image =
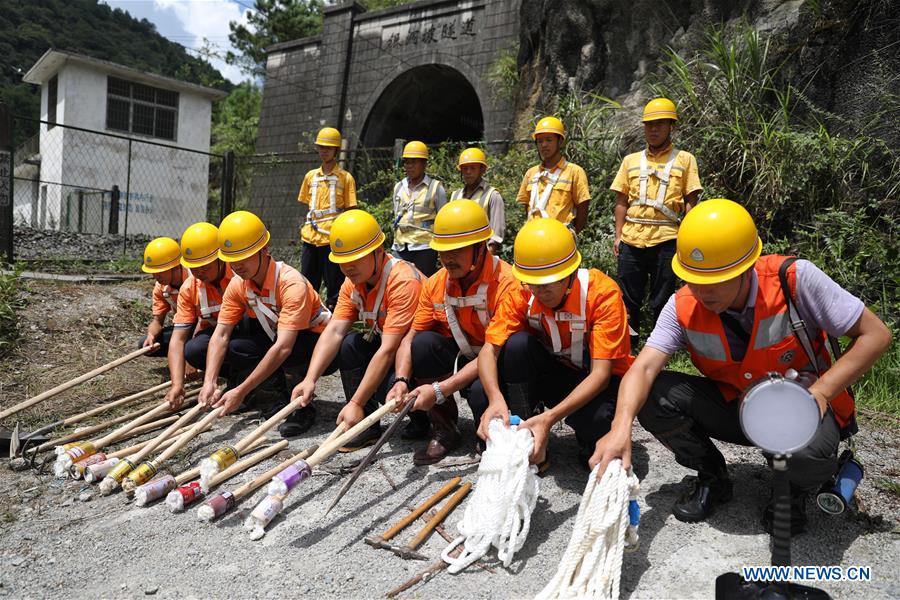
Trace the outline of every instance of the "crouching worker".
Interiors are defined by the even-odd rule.
[[[152,314],[145,337],[139,341],[138,347],[146,347],[156,343],[161,344],[157,349],[146,356],[162,357],[167,355],[169,342],[172,336],[173,326],[165,326],[166,317],[170,312],[174,313],[177,307],[179,289],[189,273],[180,264],[180,247],[176,241],[167,237],[161,237],[153,240],[145,247],[142,271],[151,274],[155,281],[152,293]]]
[[[494,235],[485,210],[472,200],[462,199],[446,204],[436,215],[431,248],[437,251],[443,268],[425,282],[411,330],[405,337],[397,354],[395,383],[387,397],[415,401],[412,415],[427,413],[431,423],[430,438],[425,447],[413,455],[416,466],[437,463],[460,444],[461,436],[457,426],[458,412],[456,401],[460,396],[485,396],[478,378],[476,355],[484,343],[485,330],[501,299],[515,283],[508,264],[492,254],[487,247]]]
[[[618,457],[628,466],[631,456],[631,428],[634,417],[672,453],[679,464],[698,473],[692,489],[675,502],[672,513],[679,521],[700,522],[732,497],[732,485],[723,456],[711,439],[749,446],[739,421],[741,394],[771,372],[784,374],[789,370],[819,372],[809,390],[818,402],[822,419],[810,444],[787,459],[792,491],[791,528],[795,534],[805,529],[805,505],[808,495],[835,473],[839,440],[855,431],[855,405],[846,388],[867,371],[890,344],[890,331],[862,302],[841,288],[811,262],[775,255],[761,256],[762,244],[751,216],[743,207],[727,199],[704,201],[685,216],[677,236],[672,270],[688,284],[676,292],[664,307],[651,335],[620,387],[616,417],[611,432],[598,442],[590,463],[604,465]],[[683,347],[702,376],[663,370],[671,356]],[[828,336],[846,336],[853,340],[845,353],[833,365],[826,346]],[[763,524],[771,531],[772,508],[763,512]]]
[[[313,400],[318,379],[327,372],[327,367],[337,358],[347,405],[339,413],[336,423],[351,427],[376,410],[378,405],[384,402],[391,381],[396,354],[402,340],[411,327],[422,284],[422,275],[412,264],[388,255],[383,246],[386,237],[373,217],[362,210],[354,209],[343,213],[334,220],[330,233],[331,260],[339,265],[346,278],[341,288],[334,315],[317,343],[305,379],[294,388],[291,399],[302,397],[305,407]],[[380,435],[380,427],[371,427],[339,450],[345,452],[353,451],[374,443]],[[357,321],[362,322],[365,331],[350,331]]]
[[[284,368],[305,374],[314,347],[331,314],[321,302],[318,293],[296,269],[271,257],[268,250],[270,235],[262,221],[254,214],[238,210],[223,219],[218,232],[218,257],[230,265],[236,275],[225,290],[217,324],[208,345],[203,388],[199,398],[201,404],[224,407],[223,414],[231,413],[243,405],[258,410],[265,418],[286,406],[289,397]],[[313,407],[304,407],[291,414],[278,428],[284,438],[300,435],[311,427],[315,419]],[[229,386],[223,395],[215,386],[226,359],[229,365]]]
[[[223,294],[233,276],[230,266],[218,258],[218,229],[210,223],[201,222],[190,226],[181,237],[181,265],[190,270],[190,275],[181,286],[174,320],[174,329],[170,339],[167,357],[172,385],[165,397],[175,410],[180,407],[184,399],[185,361],[194,369],[203,369],[206,362],[207,350],[221,307]],[[228,376],[227,359],[222,368],[222,374]]]
[[[505,294],[485,334],[485,344],[478,356],[478,370],[485,397],[470,395],[469,402],[476,420],[480,438],[486,439],[490,420],[498,418],[508,424],[510,411],[524,420],[522,427],[531,430],[535,442],[531,461],[544,469],[548,466],[547,449],[550,427],[563,419],[575,432],[580,449],[579,458],[585,467],[597,440],[608,432],[615,410],[615,402],[620,380],[632,362],[625,307],[620,290],[614,281],[599,270],[579,268],[582,259],[570,230],[561,222],[551,219],[534,219],[523,226],[515,240],[512,273],[521,282]],[[546,409],[539,413],[537,409],[541,402]]]

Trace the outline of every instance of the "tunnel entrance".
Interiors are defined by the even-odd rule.
[[[364,147],[391,147],[395,139],[418,140],[428,143],[447,141],[472,141],[482,139],[484,128],[483,115],[476,91],[462,73],[445,65],[432,64],[413,68],[397,77],[384,90],[367,117],[360,140]]]

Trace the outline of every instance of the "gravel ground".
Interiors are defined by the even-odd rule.
[[[22,226],[14,226],[14,251],[16,260],[55,259],[102,260],[104,261],[121,257],[123,250],[123,235],[105,235],[38,229]],[[128,257],[140,259],[146,244],[151,240],[152,236],[134,234],[128,236],[125,251]]]
[[[416,445],[398,440],[390,442],[348,495],[326,518],[324,513],[359,454],[335,456],[289,497],[283,515],[276,518],[261,541],[251,542],[240,523],[265,493],[262,489],[217,523],[199,524],[193,510],[173,516],[163,504],[139,509],[120,495],[100,497],[94,487],[90,501],[79,501],[84,485],[30,472],[13,473],[0,464],[0,597],[22,598],[39,597],[270,597],[363,598],[380,597],[431,564],[406,560],[364,544],[363,537],[381,533],[456,474],[476,482],[476,465],[413,467],[409,453]],[[676,521],[669,512],[673,502],[688,486],[687,471],[675,463],[669,452],[637,426],[634,458],[641,485],[641,544],[637,552],[624,555],[623,598],[710,598],[716,575],[748,565],[768,565],[771,545],[757,520],[768,498],[770,475],[758,451],[724,445],[735,481],[735,499],[705,523],[690,525]],[[27,287],[31,302],[20,317],[22,330],[28,333],[16,355],[0,363],[0,405],[6,406],[85,365],[99,364],[129,348],[139,333],[130,303],[150,288],[138,284],[68,287],[34,282]],[[866,565],[872,568],[873,582],[820,584],[836,598],[900,598],[898,515],[900,499],[896,491],[900,461],[900,432],[864,420],[856,444],[867,474],[859,491],[865,511],[831,518],[809,505],[810,532],[793,540],[794,565]],[[441,574],[408,590],[401,597],[446,598],[532,598],[553,574],[569,539],[587,474],[576,464],[577,448],[570,429],[558,427],[551,442],[553,464],[541,483],[541,492],[527,543],[507,570],[491,554],[485,562],[492,572],[472,567],[457,575]],[[192,466],[223,443],[249,431],[255,424],[246,417],[230,417],[195,443],[174,467],[178,470]],[[328,377],[321,384],[317,425],[306,437],[291,441],[291,453],[326,437],[343,400],[338,377]],[[96,397],[137,389],[161,378],[160,364],[135,361],[122,378],[104,377]],[[50,408],[68,415],[86,397],[72,394],[31,418],[48,421]],[[421,553],[435,559],[447,543],[435,533],[422,546]],[[468,409],[462,409],[462,430],[471,438],[473,427]],[[405,544],[423,524],[419,521],[395,539]],[[465,461],[473,447],[461,448],[448,462]],[[451,535],[465,503],[444,524]],[[276,461],[271,459],[250,473],[263,471]],[[250,478],[245,474],[232,480],[236,484]],[[39,372],[52,372],[54,376],[40,379]]]

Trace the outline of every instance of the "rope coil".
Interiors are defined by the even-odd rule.
[[[589,478],[580,504],[571,538],[556,573],[544,589],[537,595],[536,600],[547,600],[561,598],[584,598],[613,599],[619,597],[623,555],[624,550],[635,550],[639,542],[638,535],[639,508],[637,502],[639,490],[639,481],[633,473],[624,469],[620,459],[610,462],[598,483],[599,466],[594,468]]]
[[[509,566],[516,552],[522,548],[529,532],[531,516],[538,499],[540,484],[536,466],[529,464],[529,457],[533,451],[534,441],[530,432],[512,427],[508,428],[498,419],[489,423],[489,438],[478,469],[478,479],[474,493],[457,528],[460,535],[447,546],[440,557],[449,564],[448,571],[456,574],[481,558],[494,546],[504,566]],[[464,544],[462,553],[455,558],[449,555],[459,544]]]

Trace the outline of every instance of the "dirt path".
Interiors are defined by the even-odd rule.
[[[386,445],[379,460],[327,518],[322,514],[342,483],[341,467],[352,465],[359,455],[339,455],[290,496],[283,516],[277,517],[262,540],[252,543],[240,523],[263,494],[261,490],[220,523],[199,524],[193,511],[173,516],[163,505],[138,508],[119,495],[103,498],[94,491],[89,501],[78,500],[84,486],[33,472],[14,473],[0,465],[0,597],[282,597],[377,598],[428,565],[364,545],[364,536],[380,533],[457,473],[475,482],[477,466],[415,468],[409,458],[413,445],[397,440]],[[636,427],[635,464],[641,480],[641,548],[624,558],[623,598],[710,598],[716,575],[748,565],[769,564],[769,539],[759,524],[759,512],[768,499],[769,472],[757,450],[725,446],[735,483],[735,499],[705,523],[688,526],[670,516],[671,503],[687,488],[687,473],[658,442]],[[0,364],[0,406],[6,406],[60,378],[126,352],[140,335],[141,312],[135,302],[142,303],[150,286],[139,284],[70,287],[35,282],[28,284],[29,305],[21,319],[26,338],[17,354]],[[899,431],[869,428],[863,420],[857,451],[868,470],[859,492],[868,513],[830,517],[809,506],[811,532],[794,539],[794,565],[864,565],[872,568],[873,581],[866,583],[821,583],[836,598],[900,598],[900,538],[895,532],[900,502],[886,481],[897,480],[900,457]],[[577,448],[571,431],[560,427],[553,432],[553,465],[544,479],[528,542],[507,571],[491,559],[495,573],[470,568],[457,576],[442,574],[408,591],[403,597],[448,598],[532,598],[554,572],[570,534],[587,474],[576,464]],[[30,423],[45,422],[51,414],[163,380],[162,361],[135,362],[80,391],[51,402],[29,416]],[[292,452],[326,436],[343,401],[338,377],[329,377],[321,386],[317,425],[305,438],[291,441]],[[253,426],[249,418],[230,417],[190,447],[175,468],[195,464],[204,455]],[[422,553],[436,558],[446,543],[436,534],[423,545]],[[464,433],[472,433],[471,415],[462,409]],[[446,524],[449,533],[462,514],[458,508]],[[451,460],[464,459],[472,448],[466,445]],[[413,529],[398,538],[405,543],[412,535]]]

